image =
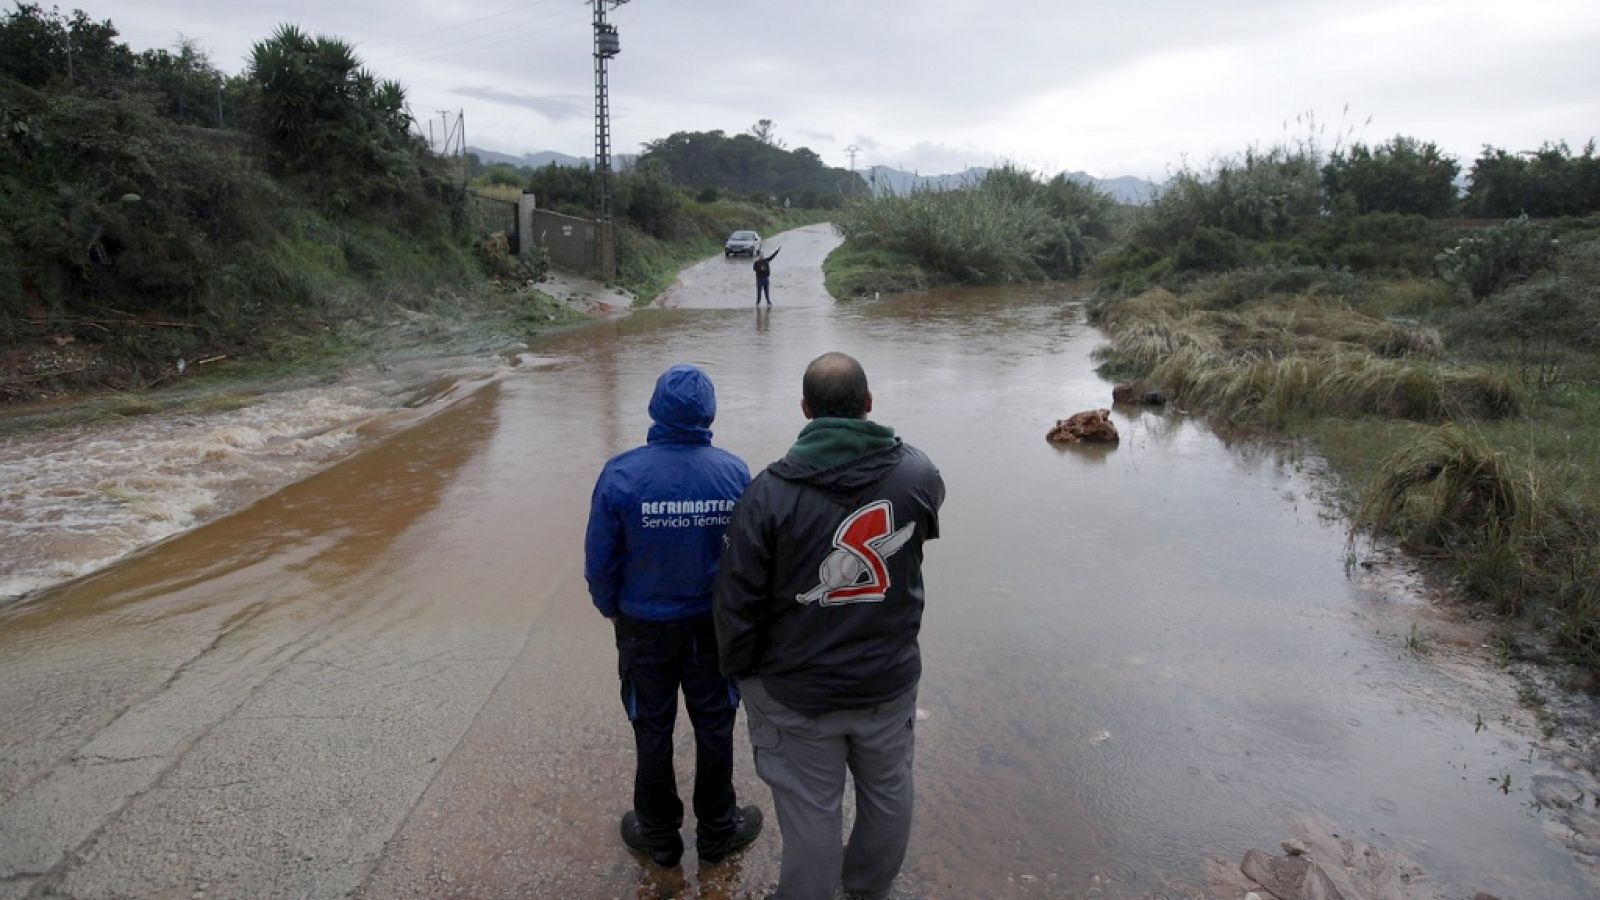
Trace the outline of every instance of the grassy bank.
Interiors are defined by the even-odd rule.
[[[826,258],[824,265],[825,286],[831,295],[840,299],[871,297],[879,294],[923,290],[949,283],[941,274],[927,270],[913,257],[903,252],[862,246],[861,242],[846,241]]]
[[[1390,266],[1361,271],[1315,265],[1255,264],[1220,272],[1181,271],[1173,254],[1148,254],[1136,269],[1122,260],[1091,314],[1111,340],[1102,353],[1104,374],[1167,391],[1179,405],[1246,427],[1305,440],[1329,460],[1342,479],[1357,528],[1394,538],[1420,557],[1434,562],[1457,596],[1550,627],[1560,647],[1600,682],[1600,222],[1592,218],[1540,226],[1521,221],[1467,233],[1407,225],[1414,238],[1383,248],[1388,258],[1434,260],[1439,276]],[[1268,241],[1239,241],[1234,248],[1253,261],[1273,252]],[[1286,233],[1273,242],[1307,242]],[[1355,227],[1388,228],[1394,220]]]

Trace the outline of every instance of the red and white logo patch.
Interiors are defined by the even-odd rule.
[[[837,528],[832,542],[835,549],[826,556],[819,567],[819,585],[795,598],[802,604],[816,603],[826,606],[883,601],[890,586],[890,578],[886,560],[904,546],[914,533],[915,523],[909,523],[898,530],[894,528],[892,505],[886,500],[879,500],[862,507],[849,515]]]

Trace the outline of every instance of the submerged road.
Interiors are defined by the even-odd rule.
[[[781,455],[800,426],[799,379],[806,361],[831,348],[858,355],[871,376],[878,416],[939,462],[949,487],[943,539],[928,547],[929,594],[918,762],[918,825],[897,897],[1190,896],[1205,883],[1204,860],[1275,845],[1309,819],[1411,857],[1430,876],[1428,896],[1591,896],[1594,871],[1563,842],[1575,818],[1527,810],[1536,788],[1588,788],[1512,724],[1519,714],[1505,680],[1461,675],[1466,651],[1407,654],[1404,630],[1419,610],[1404,580],[1345,577],[1343,528],[1314,497],[1315,482],[1276,456],[1237,451],[1185,416],[1117,412],[1123,443],[1112,451],[1062,452],[1042,440],[1053,419],[1108,401],[1071,288],[937,293],[841,307],[828,302],[816,265],[837,239],[822,226],[775,237],[774,310],[733,309],[754,286],[747,262],[706,261],[650,310],[540,342],[516,367],[446,410],[240,512],[162,543],[111,568],[0,612],[0,897],[760,897],[776,876],[775,829],[733,863],[661,873],[626,852],[615,833],[631,792],[632,738],[619,705],[612,632],[589,604],[580,571],[588,493],[604,459],[644,440],[648,394],[660,370],[682,360],[706,367],[719,387],[717,441],[758,467]],[[740,726],[737,761],[741,798],[772,811]],[[689,785],[690,743],[680,734],[680,784]],[[1505,793],[1487,780],[1511,773]]]

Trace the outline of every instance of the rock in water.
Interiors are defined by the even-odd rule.
[[[1345,900],[1345,896],[1320,867],[1304,855],[1293,855],[1281,858],[1272,856],[1258,849],[1250,849],[1244,856],[1240,868],[1243,873],[1277,900]]]
[[[1139,386],[1134,383],[1121,383],[1113,386],[1113,402],[1117,404],[1132,404],[1139,398]]]
[[[1078,413],[1064,420],[1058,420],[1055,426],[1047,435],[1047,440],[1053,443],[1069,444],[1086,443],[1115,443],[1119,441],[1119,435],[1114,425],[1109,418],[1109,409],[1097,409]]]
[[[1306,879],[1311,862],[1303,857],[1278,858],[1258,849],[1251,849],[1245,853],[1240,867],[1242,872],[1278,900],[1299,900],[1300,890]]]

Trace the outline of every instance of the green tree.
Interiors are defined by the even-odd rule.
[[[655,167],[676,185],[695,191],[713,188],[725,196],[787,197],[796,202],[812,201],[816,206],[835,206],[840,198],[863,191],[864,183],[850,171],[826,166],[818,154],[804,146],[789,152],[780,143],[772,143],[768,132],[766,141],[754,134],[729,135],[719,130],[707,132],[678,132],[646,144],[640,167]]]
[[[58,7],[46,12],[39,3],[18,3],[14,10],[0,18],[0,75],[8,76],[29,87],[40,88],[57,81],[80,86],[100,86],[128,77],[133,73],[133,55],[126,45],[117,41],[118,32],[109,20],[96,22],[80,10],[75,10],[70,18],[63,16]]]
[[[540,207],[578,216],[593,216],[596,207],[598,195],[598,184],[594,172],[587,167],[567,167],[552,163],[532,171],[527,181],[525,188],[533,193]]]
[[[1457,199],[1455,181],[1460,172],[1460,164],[1432,143],[1405,136],[1397,137],[1372,147],[1358,143],[1345,150],[1335,150],[1321,172],[1327,209],[1360,213],[1388,212],[1441,217],[1455,213]]]
[[[784,149],[785,145],[783,141],[777,138],[775,123],[770,119],[764,118],[757,121],[749,130],[749,134],[763,144],[780,149]]]
[[[1566,142],[1548,143],[1532,153],[1514,154],[1487,145],[1472,167],[1465,205],[1470,214],[1481,217],[1552,216],[1582,215],[1600,211],[1600,156],[1596,155],[1596,143],[1591,139],[1580,154],[1573,154]]]

